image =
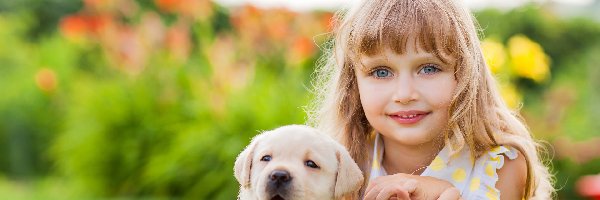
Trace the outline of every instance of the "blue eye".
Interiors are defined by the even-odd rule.
[[[432,64],[428,64],[426,65],[422,68],[421,69],[418,73],[420,74],[424,73],[422,74],[431,74],[441,71],[441,70],[434,65]]]
[[[371,75],[375,76],[377,78],[383,78],[391,76],[391,72],[389,70],[385,69],[375,69],[377,70],[373,71]]]

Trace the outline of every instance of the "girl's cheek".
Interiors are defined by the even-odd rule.
[[[445,105],[450,103],[453,96],[455,92],[457,81],[453,77],[449,76],[445,76],[438,79],[425,81],[420,85],[425,88],[423,88],[425,92],[424,93],[432,97],[429,99],[437,99],[437,104]]]

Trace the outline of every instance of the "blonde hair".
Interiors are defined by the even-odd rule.
[[[400,54],[405,51],[408,36],[415,36],[418,44],[422,49],[439,57],[442,61],[455,64],[455,78],[458,83],[449,108],[447,128],[444,132],[445,143],[456,153],[466,146],[470,149],[474,157],[478,157],[495,146],[503,144],[515,147],[524,155],[528,169],[525,193],[525,199],[549,199],[553,196],[552,177],[537,151],[544,149],[532,137],[527,127],[518,114],[510,110],[500,96],[494,79],[483,58],[474,18],[466,7],[451,0],[389,0],[364,0],[349,10],[343,10],[335,14],[334,38],[315,72],[316,76],[314,86],[317,97],[308,110],[310,124],[330,133],[346,146],[351,155],[359,165],[365,175],[369,165],[368,152],[368,142],[374,131],[367,120],[361,105],[354,69],[360,65],[359,56],[376,54],[385,46]]]

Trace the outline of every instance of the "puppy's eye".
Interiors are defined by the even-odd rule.
[[[268,162],[271,161],[272,157],[270,155],[267,155],[263,156],[260,160],[260,161],[264,161]]]
[[[305,165],[312,168],[318,169],[320,168],[314,161],[310,160],[309,160],[305,162]]]

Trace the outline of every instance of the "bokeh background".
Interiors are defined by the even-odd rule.
[[[0,199],[236,199],[238,185],[233,176],[233,161],[254,134],[286,124],[305,123],[305,108],[313,97],[311,79],[315,65],[329,39],[333,13],[329,10],[292,11],[285,8],[263,8],[250,5],[225,6],[208,0],[0,0]],[[600,1],[592,1],[584,6],[567,6],[551,1],[538,1],[511,8],[481,8],[474,11],[482,30],[482,43],[486,57],[501,84],[503,95],[512,107],[520,110],[536,138],[546,141],[548,160],[556,177],[558,199],[586,199],[599,191],[594,185],[600,171],[600,23]]]

